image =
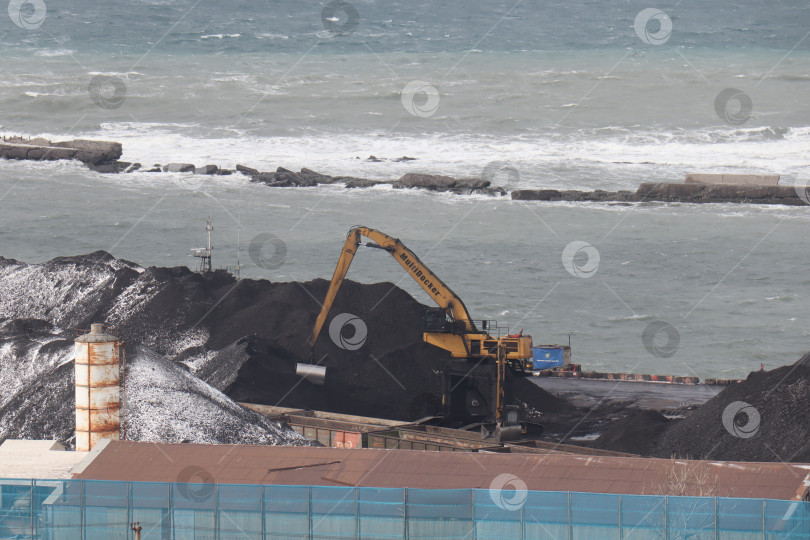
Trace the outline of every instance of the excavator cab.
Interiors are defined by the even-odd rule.
[[[425,323],[424,332],[451,332],[451,321],[448,320],[445,310],[440,308],[430,308],[425,314]]]

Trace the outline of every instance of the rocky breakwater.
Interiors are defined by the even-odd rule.
[[[214,164],[199,166],[190,163],[174,162],[163,165],[155,164],[150,167],[142,167],[141,163],[118,161],[122,154],[122,144],[117,142],[85,140],[81,139],[55,142],[43,138],[25,139],[18,136],[0,140],[0,158],[22,160],[79,160],[95,171],[102,173],[130,173],[136,171],[155,173],[166,172],[205,175],[229,175],[237,171],[249,177],[251,181],[265,184],[272,187],[312,187],[320,185],[340,184],[348,188],[367,188],[379,185],[389,185],[397,189],[419,189],[460,194],[480,194],[496,196],[506,195],[506,190],[491,185],[490,181],[479,178],[455,178],[447,176],[417,173],[408,173],[396,180],[375,180],[350,176],[334,176],[303,168],[298,173],[282,167],[270,173],[242,165],[237,165],[235,170],[222,168]],[[408,156],[392,160],[399,162],[416,160]],[[371,156],[367,161],[378,162],[384,160]]]
[[[743,203],[762,204],[807,205],[806,198],[801,196],[804,191],[793,186],[781,185],[745,185],[678,183],[642,183],[636,191],[618,191],[614,192],[599,190],[590,192],[571,190],[542,189],[536,190],[517,190],[510,193],[513,200],[592,202],[611,202],[626,203],[655,201],[662,202],[707,203]]]
[[[505,195],[506,191],[499,187],[493,187],[489,181],[477,178],[455,178],[447,176],[415,173],[408,173],[396,180],[387,181],[383,180],[375,180],[346,176],[332,176],[316,172],[306,168],[302,168],[299,173],[280,167],[274,172],[262,172],[238,164],[237,170],[251,177],[251,181],[263,183],[272,187],[311,187],[323,184],[342,184],[347,188],[365,188],[380,185],[389,185],[397,189],[423,189],[431,191],[456,193],[457,194],[480,194],[500,196]]]

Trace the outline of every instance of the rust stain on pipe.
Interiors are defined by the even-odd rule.
[[[76,447],[77,451],[89,451],[100,439],[120,439],[120,418],[121,401],[120,372],[120,343],[116,337],[104,333],[102,324],[92,324],[90,333],[81,336],[75,340],[75,369]]]

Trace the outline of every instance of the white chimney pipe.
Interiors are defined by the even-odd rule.
[[[120,361],[119,349],[121,345],[117,337],[103,333],[103,324],[91,324],[91,332],[75,339],[75,399],[76,421],[76,451],[90,451],[100,439],[120,439]]]

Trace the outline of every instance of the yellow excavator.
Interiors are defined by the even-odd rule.
[[[519,334],[491,335],[502,330],[491,321],[474,321],[460,298],[411,251],[399,240],[377,230],[357,225],[350,229],[321,309],[309,340],[309,346],[313,347],[319,336],[338,292],[359,247],[364,246],[387,251],[429,295],[439,307],[427,312],[423,337],[424,341],[450,352],[453,361],[445,376],[443,402],[446,415],[482,419],[487,422],[494,420],[499,431],[509,426],[512,430],[520,424],[516,407],[506,405],[508,390],[507,368],[514,375],[530,375],[533,355],[531,336]],[[325,377],[325,368],[311,364],[299,364],[297,372],[311,381],[322,384]],[[480,382],[485,381],[483,392]]]

